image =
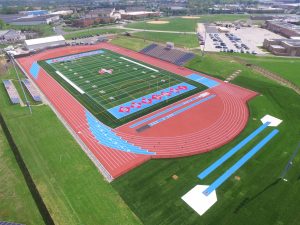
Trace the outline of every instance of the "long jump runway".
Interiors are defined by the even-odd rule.
[[[179,157],[197,154],[213,150],[227,143],[236,137],[244,128],[248,120],[249,114],[246,102],[257,94],[255,92],[230,84],[221,81],[202,74],[200,75],[219,82],[218,86],[205,90],[210,95],[214,95],[214,97],[206,101],[196,105],[181,113],[175,113],[177,111],[194,103],[187,100],[197,97],[200,93],[194,95],[153,112],[112,130],[123,139],[133,144],[156,154],[151,156],[119,151],[101,144],[98,141],[90,130],[86,116],[86,109],[67,91],[53,78],[44,71],[43,68],[39,68],[37,76],[31,73],[30,69],[36,61],[72,54],[99,49],[107,49],[131,58],[183,76],[188,76],[197,72],[129,50],[106,43],[103,43],[91,46],[75,46],[49,50],[30,56],[18,59],[18,62],[27,74],[37,85],[51,103],[55,110],[71,128],[73,132],[87,148],[86,153],[101,170],[109,181],[121,175],[152,158],[162,158]],[[161,121],[150,128],[138,133],[137,128],[144,125],[144,123],[134,127],[132,125],[146,119],[147,124],[157,121]],[[162,113],[160,116],[152,116],[169,108],[168,114]],[[173,106],[183,102],[189,102],[176,107]],[[167,116],[173,112],[175,116]],[[147,117],[153,117],[153,119],[147,120]]]

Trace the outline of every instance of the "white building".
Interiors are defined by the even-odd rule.
[[[73,10],[60,10],[62,11],[57,11],[49,13],[52,15],[59,15],[64,16],[73,14]]]
[[[29,50],[34,50],[54,47],[58,46],[62,46],[66,44],[65,38],[61,35],[57,35],[59,36],[53,36],[42,38],[33,39],[25,40],[25,47]]]

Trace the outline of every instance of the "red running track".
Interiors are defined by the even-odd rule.
[[[249,114],[246,102],[251,98],[255,96],[255,92],[231,84],[209,77],[220,82],[219,86],[205,91],[216,95],[216,97],[165,121],[145,131],[138,133],[128,126],[134,123],[171,106],[168,106],[115,129],[114,130],[118,135],[132,143],[145,149],[156,152],[155,158],[162,158],[179,157],[197,154],[213,150],[227,143],[236,137],[243,129],[247,122]],[[18,59],[20,65],[35,82],[51,103],[72,129],[85,144],[93,155],[105,168],[112,178],[116,178],[146,161],[150,159],[150,156],[138,155],[115,150],[99,144],[89,129],[85,114],[85,108],[57,82],[41,68],[38,78],[35,80],[30,73],[30,68],[33,62],[46,59],[102,48],[108,49],[118,53],[147,63],[183,76],[189,75],[192,73],[200,73],[151,57],[106,43],[90,46],[75,46],[49,50],[31,56]]]

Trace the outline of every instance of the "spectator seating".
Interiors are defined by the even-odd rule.
[[[0,225],[23,225],[21,224],[12,222],[0,221]]]
[[[32,97],[34,101],[40,102],[42,101],[38,91],[32,84],[28,79],[23,79],[22,82],[25,86],[28,91]]]
[[[180,66],[184,64],[189,60],[191,60],[194,56],[194,54],[192,53],[187,53],[183,51],[176,49],[166,48],[166,47],[155,44],[151,44],[140,51],[140,53],[141,53],[169,62]]]
[[[12,103],[15,104],[19,104],[20,102],[20,98],[18,93],[14,85],[11,80],[3,80],[3,83],[8,94]]]

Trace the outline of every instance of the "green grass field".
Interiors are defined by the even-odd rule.
[[[138,37],[143,39],[150,40],[156,42],[160,42],[164,44],[167,42],[173,42],[176,46],[180,47],[179,46],[183,47],[192,48],[199,47],[199,42],[198,44],[197,36],[194,34],[179,34],[167,33],[147,32],[138,32],[133,34],[134,37]]]
[[[108,50],[104,50],[104,53],[85,57],[71,61],[59,62],[49,64],[45,61],[39,63],[44,67],[50,75],[56,79],[80,101],[99,119],[103,122],[113,127],[117,126],[139,117],[156,109],[163,106],[168,105],[176,101],[206,89],[206,87],[198,83],[178,75],[157,68],[152,66],[129,58],[125,58],[118,54]],[[195,86],[196,88],[185,93],[169,99],[152,106],[119,119],[115,118],[108,110],[141,97],[181,83],[185,82]],[[85,93],[81,93],[68,82],[61,77],[56,71],[58,71],[66,77]],[[107,73],[99,75],[99,69],[113,69],[112,74]]]
[[[98,35],[109,34],[117,34],[122,33],[127,31],[125,29],[109,28],[90,28],[92,29],[87,29],[75,31],[69,33],[64,35],[65,39],[79,38],[88,35],[95,35],[100,34]]]
[[[154,30],[177,31],[188,32],[192,32],[196,30],[197,23],[204,22],[225,21],[233,21],[237,20],[244,19],[244,20],[249,18],[249,15],[224,15],[220,14],[222,15],[200,15],[198,19],[184,19],[180,17],[160,18],[159,20],[169,21],[171,23],[165,24],[151,24],[147,23],[147,21],[131,23],[126,26],[126,27],[131,28],[141,29]]]
[[[11,105],[2,85],[0,91],[0,110],[9,128],[36,185],[56,225],[57,224],[76,224],[80,225],[85,224],[98,225],[141,224],[139,220],[129,209],[111,185],[105,181],[103,177],[99,172],[52,111],[47,105],[37,106],[33,106],[33,114],[30,115],[28,109],[18,106]],[[43,224],[30,197],[15,162],[11,162],[12,156],[4,140],[1,144],[1,169],[0,220],[20,222],[30,225]],[[1,75],[1,79],[13,79],[17,76],[13,72]],[[7,184],[3,185],[3,180],[7,180]]]
[[[0,189],[0,221],[7,221],[25,224],[35,224],[37,225],[44,224],[44,222],[33,199],[22,174],[18,166],[12,151],[6,139],[6,138],[4,133],[0,125],[0,178],[1,182]]]
[[[299,142],[300,125],[300,104],[300,96],[291,90],[252,72],[250,69],[230,59],[226,60],[217,54],[205,55],[203,60],[198,56],[186,66],[190,68],[214,75],[219,78],[226,78],[238,69],[243,70],[233,83],[256,91],[261,94],[249,102],[250,116],[246,129],[233,141],[219,149],[208,153],[186,158],[152,160],[121,177],[113,182],[113,186],[117,189],[124,200],[141,219],[143,223],[148,225],[179,224],[191,225],[214,224],[222,225],[259,224],[270,225],[279,224],[290,225],[299,224],[300,197],[299,193],[300,183],[300,154],[295,158],[293,166],[287,175],[288,182],[277,180]],[[179,198],[197,184],[209,184],[247,152],[259,141],[258,137],[251,144],[235,155],[219,169],[202,182],[195,177],[205,168],[239,142],[261,124],[259,119],[266,114],[270,114],[284,120],[279,128],[280,133],[244,166],[218,189],[218,202],[204,215],[200,217]],[[260,137],[265,136],[272,129],[268,129]],[[178,176],[178,180],[171,179],[174,174]],[[235,180],[233,176],[240,176],[240,181]]]
[[[144,40],[140,38],[129,37],[123,36],[118,36],[118,37],[112,40],[111,41],[112,44],[118,45],[124,48],[127,48],[135,51],[139,51],[154,42],[148,40]]]
[[[255,57],[246,55],[242,55],[241,58],[246,60],[248,62],[259,66],[270,71],[275,73],[292,82],[300,87],[300,78],[299,74],[300,68],[300,59],[298,58],[294,58],[274,57]]]
[[[38,33],[40,37],[41,36],[44,37],[48,36],[55,35],[55,33],[52,26],[47,24],[42,24],[38,25],[7,25],[9,26],[5,29],[13,29],[20,30],[33,31]]]

